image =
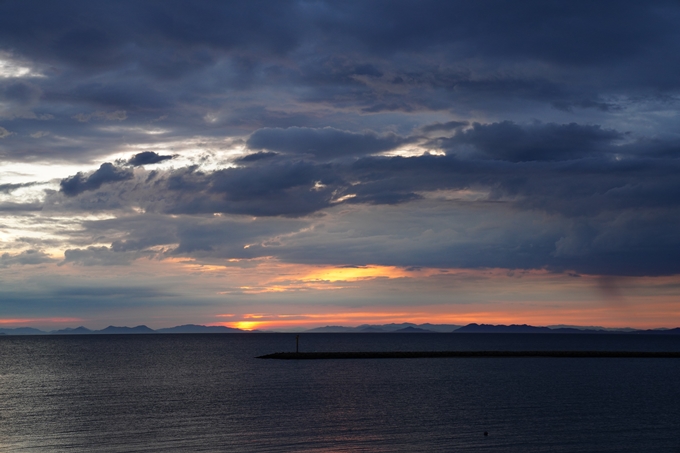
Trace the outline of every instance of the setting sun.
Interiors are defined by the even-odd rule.
[[[224,324],[230,327],[234,327],[242,330],[246,330],[248,331],[252,330],[256,330],[262,323],[255,321],[241,321],[237,322]]]

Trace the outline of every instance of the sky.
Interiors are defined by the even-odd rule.
[[[669,327],[680,326],[680,5],[674,1],[349,1],[38,1],[0,2],[0,327],[30,326],[47,329],[144,324],[156,328],[190,323],[256,329],[287,329],[400,322]]]

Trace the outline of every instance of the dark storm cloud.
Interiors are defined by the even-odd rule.
[[[196,61],[183,55],[183,48],[199,47],[227,49],[241,47],[278,53],[293,47],[297,40],[295,13],[299,13],[289,1],[271,2],[252,1],[221,5],[205,2],[191,3],[176,1],[142,3],[131,1],[124,1],[113,4],[95,4],[68,0],[60,5],[40,4],[40,9],[32,2],[3,4],[0,36],[15,49],[27,53],[38,54],[53,61],[66,61],[77,68],[93,70],[112,67],[143,55],[146,47],[156,45],[177,47],[176,57],[183,66]],[[173,67],[165,64],[164,70]],[[264,9],[269,14],[261,14]]]
[[[132,166],[140,166],[153,164],[174,158],[170,155],[160,155],[154,152],[150,151],[146,151],[141,153],[135,154],[127,163]]]
[[[256,152],[258,153],[249,154],[241,158],[237,159],[237,162],[246,164],[256,162],[267,159],[270,159],[277,156],[277,153],[269,152]]]
[[[293,127],[286,129],[277,128],[273,129],[268,128],[258,130],[251,135],[247,142],[247,146],[251,149],[263,149],[291,154],[308,154],[320,159],[329,159],[379,153],[393,149],[408,141],[395,135],[389,135],[381,137],[373,133],[365,133],[361,134],[344,131],[328,127],[319,129]]]
[[[442,2],[430,0],[417,2],[407,1],[345,2],[335,6],[343,15],[328,21],[332,32],[343,34],[350,30],[358,42],[373,50],[394,51],[398,49],[419,50],[444,43],[469,42],[468,52],[490,56],[507,57],[529,57],[567,64],[606,64],[614,60],[649,52],[649,46],[663,42],[670,36],[676,36],[677,30],[673,24],[673,17],[665,14],[674,9],[672,2],[664,1],[643,4],[629,1],[607,1],[588,3],[528,1],[518,5],[502,1],[458,2]]]
[[[311,214],[331,205],[334,199],[349,184],[342,179],[345,166],[301,161],[272,161],[264,160],[260,165],[229,168],[213,171],[203,171],[197,166],[155,172],[153,179],[140,173],[140,177],[134,180],[131,172],[124,173],[124,177],[116,177],[112,180],[119,181],[118,185],[103,185],[98,189],[86,182],[93,176],[75,175],[62,181],[62,190],[58,193],[48,194],[47,201],[50,210],[96,211],[118,209],[129,210],[131,206],[141,206],[146,212],[198,215],[218,213],[239,214],[258,216],[280,216],[295,217]],[[79,182],[75,185],[77,190],[63,189],[74,179]],[[119,173],[124,170],[114,167]]]
[[[498,55],[535,55],[544,59],[584,64],[600,63],[602,54],[614,59],[641,53],[676,31],[668,14],[673,8],[673,2],[648,2],[604,1],[591,4],[531,1],[515,7],[503,1],[485,1],[470,3],[428,1],[320,2],[317,7],[300,1],[261,2],[253,1],[219,5],[207,2],[139,2],[125,1],[108,4],[69,1],[37,8],[32,2],[4,3],[1,36],[21,50],[50,54],[85,67],[98,67],[115,64],[127,50],[125,44],[129,42],[146,42],[148,36],[161,37],[170,44],[231,49],[239,46],[278,54],[294,49],[308,33],[324,32],[333,37],[352,37],[358,47],[375,51],[422,50],[441,43],[474,40],[474,51]],[[357,72],[373,75],[379,72],[367,65],[358,66]],[[542,34],[534,33],[539,26]]]
[[[79,103],[95,106],[99,108],[127,111],[143,110],[158,111],[172,107],[173,97],[171,93],[165,93],[143,81],[114,80],[104,83],[97,82],[80,84],[73,88],[67,95],[73,103]]]
[[[454,48],[456,58],[483,57],[489,59],[527,59],[565,66],[602,66],[637,58],[656,59],[676,46],[677,30],[673,21],[674,4],[667,2],[600,2],[596,4],[531,2],[520,5],[489,1],[472,3],[425,1],[319,3],[316,8],[305,2],[243,2],[220,5],[204,2],[186,2],[143,3],[122,1],[112,4],[60,2],[59,8],[45,4],[36,9],[31,2],[4,4],[0,22],[0,37],[10,50],[55,64],[64,63],[79,70],[104,71],[136,65],[138,70],[152,78],[180,77],[216,64],[220,56],[233,53],[243,68],[257,68],[271,56],[288,56],[312,42],[323,62],[315,73],[306,74],[306,79],[333,85],[357,84],[357,77],[381,78],[388,74],[373,62],[376,57],[390,57],[396,52],[414,55]],[[270,69],[278,76],[291,77],[283,68],[273,64]],[[361,57],[357,62],[343,56],[351,52]],[[391,76],[390,81],[405,81],[405,75]],[[651,73],[640,67],[639,73]],[[336,60],[325,58],[337,54]]]
[[[628,157],[620,160],[612,157],[587,158],[564,162],[514,162],[462,159],[450,154],[449,156],[435,156],[379,158],[364,158],[353,164],[352,176],[362,182],[352,188],[369,193],[380,191],[429,191],[445,189],[465,189],[474,188],[488,190],[490,199],[511,201],[521,207],[542,210],[567,216],[593,215],[609,210],[649,207],[653,206],[674,208],[680,204],[675,195],[680,187],[676,177],[680,164],[677,159],[655,159]]]
[[[133,253],[116,253],[111,248],[103,246],[97,247],[91,246],[84,249],[69,249],[64,251],[64,259],[61,264],[70,263],[86,266],[112,266],[127,265],[140,256]]]
[[[0,83],[0,100],[5,102],[22,106],[34,104],[40,98],[41,92],[40,88],[34,84],[23,81],[15,81],[11,80],[7,83]]]
[[[490,244],[475,244],[472,236],[468,244],[456,247],[457,253],[449,256],[466,256],[466,260],[455,259],[453,264],[472,266],[530,267],[616,275],[653,275],[679,273],[680,241],[674,227],[680,219],[680,184],[677,179],[680,164],[679,160],[634,158],[622,159],[583,159],[566,163],[520,163],[460,160],[452,156],[441,157],[424,156],[419,158],[364,159],[355,164],[359,173],[365,175],[364,183],[353,188],[358,191],[403,193],[406,188],[416,191],[443,189],[480,189],[489,191],[489,201],[497,200],[525,212],[536,210],[558,218],[563,226],[561,233],[553,233],[544,239],[542,248],[535,245],[540,236],[534,237],[532,247],[521,247],[522,242],[512,237],[487,249]],[[508,229],[504,221],[499,220],[500,229]],[[581,224],[581,228],[571,228],[572,224]]]
[[[86,176],[80,173],[65,179],[60,182],[60,191],[67,196],[75,196],[83,192],[99,189],[104,184],[114,182],[123,181],[131,179],[133,175],[131,171],[116,167],[110,163],[104,163],[93,173],[86,177]]]
[[[93,232],[109,224],[112,231],[130,231],[128,235],[111,236],[111,247],[69,250],[65,261],[83,264],[125,264],[140,256],[148,256],[148,248],[163,244],[167,253],[198,257],[247,258],[276,255],[297,261],[346,259],[351,262],[430,266],[537,268],[617,275],[654,275],[680,272],[680,241],[675,233],[680,207],[680,159],[657,156],[656,149],[674,148],[674,142],[632,143],[621,153],[614,152],[622,134],[594,126],[543,124],[496,123],[488,125],[476,125],[463,134],[460,143],[476,149],[471,155],[425,155],[413,157],[364,157],[351,161],[324,163],[280,158],[257,160],[257,165],[208,171],[193,167],[158,172],[151,181],[143,175],[114,187],[105,195],[97,193],[83,205],[85,193],[72,197],[74,204],[59,204],[64,209],[97,209],[97,202],[108,208],[117,202],[119,207],[140,206],[147,213],[132,224],[113,226],[113,220],[88,226]],[[419,248],[399,249],[379,241],[356,250],[352,244],[324,245],[324,236],[302,248],[245,246],[276,233],[284,224],[271,223],[265,230],[219,220],[191,221],[191,217],[217,213],[271,217],[302,217],[344,204],[408,206],[415,210],[426,194],[444,190],[478,191],[480,195],[472,204],[461,201],[460,209],[489,211],[491,217],[497,237],[471,227],[466,243],[448,243],[447,235],[437,238],[432,247],[421,241]],[[182,222],[163,220],[165,213],[183,216]],[[384,225],[395,235],[399,219]],[[440,215],[432,212],[422,219],[435,219]],[[519,159],[524,149],[532,159]],[[472,222],[477,214],[459,222]],[[546,222],[552,226],[543,228],[535,226]],[[406,243],[415,240],[404,233]],[[523,148],[512,147],[513,143],[523,143]]]
[[[309,225],[308,221],[285,219],[268,219],[246,222],[230,219],[213,218],[197,222],[185,219],[177,224],[178,247],[169,252],[174,255],[199,257],[203,256],[223,258],[253,258],[267,255],[268,251],[262,246],[262,242],[276,242],[271,238],[283,234],[288,234]]]
[[[333,197],[333,190],[339,183],[340,176],[336,173],[331,165],[319,165],[302,161],[294,161],[249,167],[224,169],[208,173],[197,171],[178,170],[156,183],[169,191],[163,210],[168,213],[179,214],[196,214],[220,212],[261,216],[283,215],[288,216],[298,216],[313,213],[329,205]]]
[[[104,203],[108,209],[117,198],[116,191],[124,191],[129,202],[154,212],[181,214],[202,214],[223,213],[262,216],[299,216],[313,213],[340,202],[391,204],[414,200],[426,191],[475,189],[487,192],[490,200],[505,200],[525,209],[537,209],[570,217],[597,215],[603,211],[646,207],[675,208],[679,204],[677,175],[680,170],[680,159],[660,156],[655,150],[675,147],[675,143],[634,143],[624,146],[615,146],[623,134],[595,126],[543,124],[524,126],[506,122],[475,126],[447,140],[451,143],[472,147],[473,153],[406,157],[363,157],[352,161],[329,163],[280,158],[258,160],[258,165],[203,171],[196,166],[153,173],[154,177],[140,176],[141,180],[133,180],[131,172],[105,164],[89,177],[79,174],[62,181],[62,193],[68,197],[81,196],[74,199],[76,209],[96,209],[95,203]],[[78,203],[91,199],[84,192],[93,191],[107,182],[129,180],[129,184],[113,189],[107,197],[97,196],[83,205]]]
[[[618,131],[603,129],[598,125],[561,124],[536,124],[522,127],[509,121],[499,123],[485,124],[474,123],[472,128],[458,133],[449,139],[444,139],[440,142],[444,148],[455,150],[458,145],[469,145],[483,155],[491,158],[513,162],[551,160],[555,161],[572,159],[591,155],[596,156],[605,151],[612,152],[611,144],[617,140],[623,139],[624,135]]]
[[[65,159],[85,161],[110,154],[121,140],[148,142],[148,136],[106,132],[99,123],[115,112],[125,112],[125,125],[146,126],[161,117],[174,137],[247,135],[261,128],[253,137],[271,146],[264,131],[279,127],[333,128],[361,135],[364,128],[377,131],[376,143],[346,147],[320,146],[311,132],[298,139],[315,149],[317,158],[362,153],[388,146],[383,130],[402,130],[422,125],[407,115],[428,111],[464,113],[502,111],[537,118],[530,111],[539,104],[566,114],[587,110],[604,115],[665,96],[671,100],[677,93],[680,64],[666,56],[679,53],[678,4],[666,1],[526,2],[515,4],[503,1],[459,2],[422,1],[270,2],[135,2],[126,0],[112,3],[64,1],[56,5],[31,2],[5,2],[0,5],[0,51],[41,77],[9,77],[0,84],[4,118],[49,119],[50,127],[18,122],[1,130],[18,131],[1,153],[12,160]],[[29,137],[37,131],[50,131],[53,140],[43,140],[38,147]],[[391,112],[403,116],[387,124],[371,115]],[[214,124],[204,121],[207,112],[218,112]],[[290,130],[280,146],[290,146]],[[63,121],[79,117],[75,125]]]
[[[590,108],[598,110],[602,112],[618,111],[623,109],[620,106],[614,103],[604,102],[600,102],[590,99],[578,101],[570,101],[566,100],[562,101],[558,100],[553,101],[552,105],[557,109],[566,111],[567,112],[573,112],[575,108],[581,108],[586,109]]]
[[[470,124],[466,121],[451,121],[443,124],[441,123],[437,123],[428,125],[421,128],[423,132],[449,132]]]
[[[43,215],[103,212],[139,217],[86,225],[84,232],[74,232],[63,262],[84,265],[126,264],[143,256],[232,257],[276,256],[300,262],[315,260],[431,266],[544,268],[588,273],[656,275],[678,271],[679,160],[676,117],[680,80],[680,40],[680,7],[674,1],[514,2],[485,0],[474,2],[413,1],[141,2],[4,2],[0,4],[0,56],[14,72],[0,78],[0,155],[7,161],[44,161],[101,162],[130,144],[137,149],[169,149],[197,165],[149,172],[140,167],[170,158],[150,151],[61,180],[60,192],[46,191]],[[330,244],[337,231],[291,245],[257,245],[282,231],[288,234],[335,211],[335,207],[402,213],[370,230],[368,217],[344,229],[361,231]],[[203,167],[195,148],[212,154],[214,142],[221,151],[244,142],[252,154],[221,160],[237,167]],[[3,200],[0,210],[13,213],[43,209],[43,201]],[[404,145],[423,145],[434,154],[411,157],[377,157]],[[265,218],[268,225],[228,223],[212,214]],[[446,221],[421,238],[420,232],[458,208],[469,214]],[[476,199],[452,203],[445,192],[458,191]],[[9,180],[0,187],[3,195],[14,196],[19,184]],[[441,211],[416,214],[435,197]],[[411,215],[419,222],[401,230]]]

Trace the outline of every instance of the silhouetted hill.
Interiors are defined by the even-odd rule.
[[[629,327],[614,328],[610,328],[601,326],[588,326],[568,325],[561,324],[557,325],[548,325],[547,327],[553,330],[566,328],[571,329],[582,331],[612,331],[619,332],[623,333],[636,331],[637,330]]]
[[[320,327],[304,331],[307,333],[339,333],[352,332],[356,332],[356,329],[352,327],[336,326],[323,326],[325,327]]]
[[[442,324],[434,324],[426,323],[424,324],[417,325],[417,327],[428,330],[428,331],[439,332],[445,333],[454,331],[458,329],[463,326],[458,325]]]
[[[620,331],[611,329],[609,330],[605,330],[601,329],[597,330],[589,329],[584,328],[582,329],[571,327],[567,328],[550,328],[551,332],[549,333],[568,333],[581,334],[585,333],[592,334],[596,334],[619,333],[629,333],[629,331],[620,330]]]
[[[570,333],[574,334],[593,333],[618,333],[614,330],[607,331],[603,330],[581,329],[573,327],[562,327],[558,328],[538,327],[525,324],[521,325],[492,325],[472,323],[454,331],[457,333]],[[617,332],[619,333],[626,333],[628,332]]]
[[[366,326],[364,327],[358,327],[358,332],[375,333],[379,333],[388,332],[388,331],[380,327],[374,326]]]
[[[231,328],[223,326],[209,326],[188,324],[169,328],[162,328],[155,331],[157,333],[241,333],[245,331],[235,328]]]
[[[369,332],[386,332],[393,331],[410,326],[414,326],[414,324],[408,323],[404,323],[398,324],[392,323],[390,324],[378,325],[374,325],[364,324],[356,327],[356,331]]]
[[[389,323],[391,324],[375,325],[365,324],[355,327],[337,326],[328,326],[311,329],[304,332],[329,333],[342,333],[361,332],[365,333],[404,332],[414,332],[410,329],[418,329],[429,332],[452,332],[461,326],[457,325],[437,324],[427,324],[400,323]]]
[[[237,333],[246,332],[240,329],[221,326],[208,326],[188,324],[169,328],[165,328],[154,330],[144,325],[134,327],[120,326],[110,326],[104,329],[98,330],[92,330],[82,326],[75,328],[67,328],[46,332],[38,329],[26,327],[18,328],[0,328],[0,333],[8,335],[77,335],[100,334],[142,334],[165,333]]]
[[[432,331],[416,327],[410,326],[404,328],[393,331],[391,332],[398,333],[433,333]]]
[[[553,331],[546,327],[536,327],[524,324],[525,325],[492,325],[471,323],[456,330],[455,333],[549,333]]]
[[[155,333],[155,331],[144,325],[133,327],[122,327],[110,326],[104,329],[91,332],[97,334],[148,334]]]
[[[4,333],[7,335],[46,335],[47,332],[38,329],[27,327],[21,327],[19,328],[0,328],[0,332]]]
[[[642,330],[634,331],[633,333],[646,335],[645,334],[668,335],[680,335],[680,328],[675,328],[671,329],[654,329]]]
[[[632,333],[628,330],[617,331],[612,329],[606,330],[596,330],[583,328],[569,327],[549,328],[551,327],[538,327],[525,324],[521,325],[493,325],[473,323],[456,330],[455,333],[551,333],[574,334],[596,334],[619,333]]]
[[[81,327],[73,328],[67,328],[59,330],[51,331],[50,334],[63,335],[76,335],[89,334],[93,333],[93,331],[84,327],[85,326],[79,326]]]

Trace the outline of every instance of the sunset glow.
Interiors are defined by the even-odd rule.
[[[402,268],[398,268],[391,266],[365,266],[361,267],[328,268],[312,270],[308,275],[298,278],[303,281],[327,281],[331,282],[344,281],[350,281],[366,279],[381,278],[402,278],[414,276],[416,273],[408,271]]]

